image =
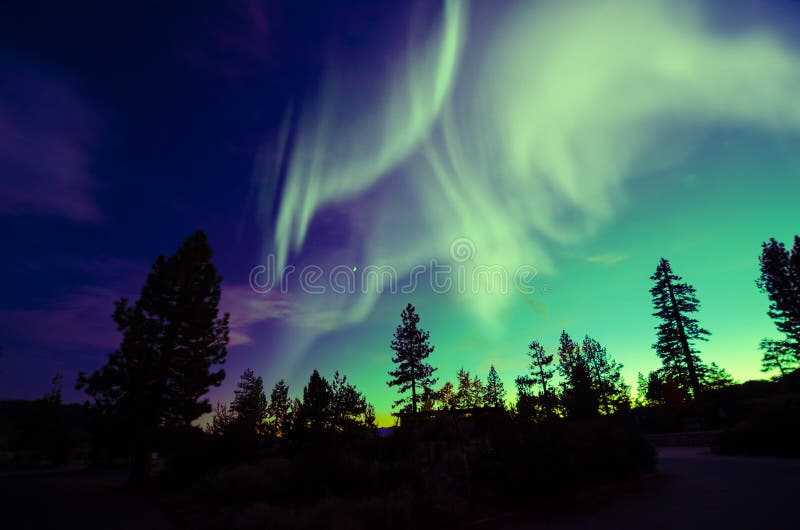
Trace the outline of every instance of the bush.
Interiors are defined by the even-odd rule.
[[[526,507],[557,495],[573,492],[585,485],[623,480],[652,469],[655,461],[653,450],[631,425],[607,416],[581,422],[557,422],[544,426],[519,422],[504,414],[489,413],[457,418],[445,414],[411,427],[400,428],[391,437],[355,443],[345,437],[329,437],[254,461],[213,472],[184,494],[185,512],[197,515],[189,526],[196,528],[350,529],[450,527],[510,510]]]
[[[733,427],[717,435],[713,443],[713,450],[720,454],[740,454],[766,456],[793,457],[800,457],[800,395],[796,394],[777,396],[762,400],[750,416]]]

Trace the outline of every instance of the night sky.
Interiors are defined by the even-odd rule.
[[[761,242],[773,237],[786,242],[800,230],[800,6],[794,2],[448,2],[252,2],[219,3],[5,2],[0,9],[0,236],[2,240],[0,316],[0,398],[39,398],[56,372],[64,374],[66,401],[85,399],[71,387],[79,371],[96,370],[120,341],[110,317],[115,298],[137,296],[154,257],[172,252],[197,228],[207,231],[224,282],[222,308],[231,313],[231,338],[224,386],[212,390],[211,400],[229,400],[238,375],[251,366],[269,386],[284,377],[296,395],[312,370],[346,372],[387,423],[395,391],[386,386],[391,336],[407,301],[416,305],[436,349],[430,358],[442,382],[463,367],[484,377],[493,363],[510,391],[515,376],[526,371],[526,347],[534,337],[553,350],[562,328],[578,338],[591,333],[624,365],[623,376],[635,387],[636,374],[657,368],[648,280],[662,255],[698,291],[700,323],[712,333],[700,356],[725,368],[738,380],[761,377],[759,340],[778,335],[766,314],[767,298],[755,288]],[[507,288],[474,279],[481,268],[507,275]],[[436,267],[451,267],[449,290],[430,282]],[[264,279],[286,267],[286,287],[265,288]]]

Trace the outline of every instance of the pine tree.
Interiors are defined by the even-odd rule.
[[[225,403],[217,402],[213,410],[211,423],[206,426],[206,432],[214,436],[223,436],[228,432],[236,417],[230,412],[228,407]]]
[[[231,404],[231,411],[236,417],[235,422],[238,428],[244,433],[263,433],[264,431],[267,414],[268,401],[264,390],[263,381],[260,376],[256,376],[253,370],[248,368],[241,376],[234,393],[234,399]]]
[[[410,391],[411,395],[402,398],[395,402],[392,406],[405,405],[405,409],[415,415],[418,409],[418,402],[423,393],[431,391],[437,380],[432,375],[436,369],[424,362],[435,348],[429,345],[429,333],[417,327],[420,319],[413,306],[409,303],[402,313],[402,324],[397,327],[390,347],[395,353],[391,361],[398,367],[387,374],[391,377],[387,384],[391,387],[397,386],[399,392],[403,394]]]
[[[684,392],[691,392],[697,396],[701,391],[700,373],[702,369],[702,363],[692,342],[705,339],[711,333],[699,326],[698,321],[688,315],[697,311],[699,307],[699,302],[695,295],[694,287],[681,281],[681,277],[673,274],[669,261],[662,258],[655,272],[651,278],[656,284],[651,290],[655,312],[652,314],[662,321],[657,327],[657,340],[654,347],[663,364],[665,372],[676,380]]]
[[[303,399],[300,408],[299,418],[300,426],[309,430],[313,433],[318,433],[324,430],[329,426],[332,413],[333,397],[333,391],[329,382],[315,369],[310,376],[308,384],[303,388]]]
[[[664,402],[663,388],[665,381],[662,372],[659,370],[655,370],[648,374],[645,396],[649,404],[658,404]]]
[[[647,404],[646,394],[647,388],[647,380],[644,375],[640,372],[638,372],[637,377],[637,382],[636,397],[634,401],[636,407],[641,407]]]
[[[267,418],[274,436],[284,437],[289,433],[291,426],[291,409],[288,385],[281,378],[274,386],[271,392],[270,401],[267,411]]]
[[[595,415],[598,410],[598,398],[592,377],[591,369],[585,357],[582,353],[579,344],[572,340],[566,332],[562,331],[558,350],[559,360],[558,370],[562,376],[562,403],[569,417],[589,417]]]
[[[366,399],[352,384],[347,383],[347,376],[341,375],[336,371],[331,387],[332,397],[331,409],[332,425],[336,430],[343,431],[352,429],[358,425],[363,424],[364,415],[367,409]]]
[[[457,405],[456,392],[455,394],[454,386],[450,381],[445,382],[440,390],[436,392],[436,399],[439,404],[439,410],[448,410],[455,409]]]
[[[654,405],[663,402],[662,393],[662,381],[659,375],[659,371],[656,370],[645,376],[639,371],[637,381],[637,395],[636,400],[637,406]]]
[[[436,390],[430,389],[423,389],[423,393],[419,400],[420,406],[420,410],[424,412],[430,412],[434,410],[438,399],[438,394]]]
[[[298,397],[293,398],[289,413],[289,423],[290,427],[288,433],[295,435],[301,432],[304,428],[302,417],[302,402]]]
[[[600,405],[600,410],[605,414],[610,414],[619,408],[627,406],[629,399],[629,389],[622,378],[621,373],[622,365],[611,358],[606,349],[596,340],[586,335],[582,347],[582,352],[590,372],[590,376]]]
[[[704,366],[702,372],[702,381],[703,387],[712,390],[716,390],[734,385],[735,381],[731,375],[723,368],[719,367],[714,361],[707,366]]]
[[[477,376],[473,377],[469,372],[461,368],[457,374],[458,386],[454,395],[455,407],[459,409],[473,409],[482,407],[485,392],[485,388],[482,382]]]
[[[557,403],[556,395],[549,382],[553,377],[553,371],[554,355],[548,355],[539,341],[532,341],[529,346],[528,356],[530,357],[529,374],[517,377],[515,381],[517,387],[518,397],[517,408],[519,413],[524,416],[536,417],[541,420],[546,420],[554,416]]]
[[[503,384],[493,365],[490,368],[485,389],[484,397],[483,401],[485,406],[493,408],[497,408],[501,409],[505,408],[505,400],[506,392]]]
[[[457,409],[465,409],[469,407],[469,401],[470,387],[472,384],[472,378],[466,370],[462,366],[456,375],[456,392],[455,397]]]
[[[481,408],[484,406],[484,402],[485,388],[482,382],[476,374],[472,380],[469,389],[469,400],[471,408]]]
[[[792,350],[796,359],[800,362],[800,236],[795,236],[794,245],[791,251],[787,250],[782,243],[777,242],[774,238],[762,245],[762,253],[760,257],[760,266],[761,274],[757,282],[758,287],[767,294],[770,301],[768,315],[773,319],[778,330],[785,335],[782,346],[776,351],[777,343],[773,345],[773,350],[765,353],[774,356],[773,352],[784,351],[788,348]],[[774,361],[767,362],[774,365]]]
[[[800,357],[792,344],[788,341],[778,340],[763,339],[758,347],[764,352],[762,360],[762,364],[761,371],[767,372],[777,369],[781,377],[795,369],[800,365]]]
[[[370,431],[377,431],[377,421],[376,416],[375,409],[373,405],[368,403],[365,408],[364,413],[364,418],[363,422],[365,427]]]
[[[105,366],[88,376],[80,374],[77,386],[94,399],[93,410],[102,421],[112,424],[116,435],[130,444],[130,453],[134,460],[130,480],[135,483],[145,480],[156,437],[162,428],[186,428],[199,416],[212,410],[208,400],[205,396],[211,386],[219,386],[225,376],[224,370],[212,370],[212,366],[224,363],[227,351],[229,315],[219,316],[218,308],[221,294],[221,279],[211,261],[212,251],[204,233],[198,232],[185,240],[176,253],[168,258],[161,256],[156,259],[139,299],[131,306],[125,298],[116,302],[113,318],[123,336],[120,346],[109,358]]]

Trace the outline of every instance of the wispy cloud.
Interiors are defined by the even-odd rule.
[[[592,255],[585,258],[587,262],[598,264],[607,265],[613,265],[621,262],[627,259],[627,254],[612,252],[603,253]]]
[[[78,221],[98,221],[102,216],[93,196],[96,183],[90,173],[91,159],[89,150],[96,137],[96,116],[68,84],[7,61],[0,61],[0,67],[4,72],[0,85],[0,176],[3,184],[3,192],[0,196],[0,213],[34,213],[55,215]]]
[[[141,260],[113,258],[88,259],[70,259],[64,265],[71,271],[86,273],[89,277],[87,282],[65,293],[53,296],[48,304],[35,308],[13,308],[0,310],[0,320],[4,334],[41,351],[59,352],[65,350],[111,350],[119,344],[121,338],[112,319],[115,301],[124,296],[135,298],[143,284],[147,268],[146,264]]]
[[[120,337],[112,320],[113,302],[122,295],[116,290],[104,287],[82,286],[70,294],[56,300],[49,306],[39,309],[13,309],[0,311],[0,317],[6,330],[13,330],[14,337],[35,346],[75,349],[86,348],[98,350],[103,349],[111,350],[119,343]]]
[[[230,346],[248,344],[253,341],[250,332],[253,327],[270,320],[283,319],[289,318],[292,314],[292,303],[288,296],[277,291],[264,294],[259,294],[253,291],[249,285],[224,286],[221,304],[222,311],[230,313]]]
[[[335,329],[342,324],[343,312],[336,302],[327,297],[308,294],[274,291],[262,294],[252,290],[249,285],[226,285],[223,289],[221,304],[221,311],[230,313],[230,346],[237,346],[253,342],[252,335],[257,326],[262,326],[272,322],[302,329],[309,334],[319,333]]]

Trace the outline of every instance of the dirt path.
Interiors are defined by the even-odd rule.
[[[800,485],[800,460],[785,460],[761,458],[723,457],[711,455],[706,448],[664,448],[659,451],[659,474],[635,491],[621,494],[608,504],[580,515],[560,517],[550,522],[520,522],[507,526],[507,530],[536,530],[540,529],[565,530],[611,529],[616,530],[706,530],[718,528],[728,530],[786,530],[799,528],[797,490]]]

